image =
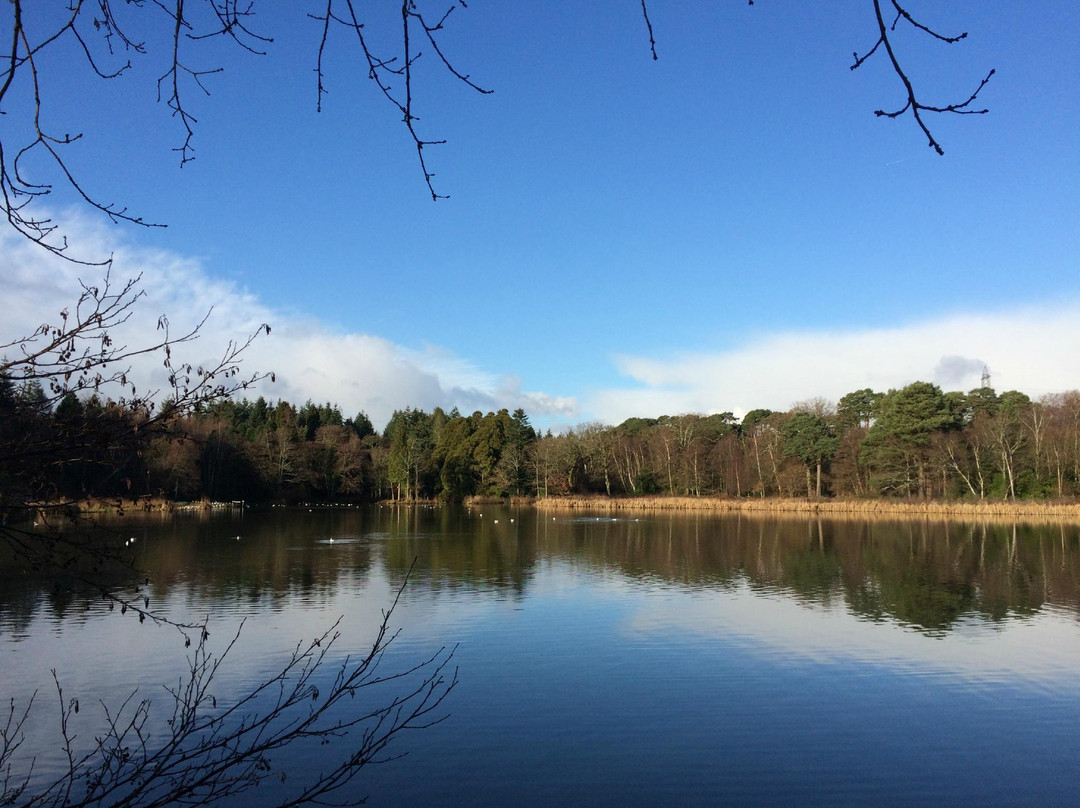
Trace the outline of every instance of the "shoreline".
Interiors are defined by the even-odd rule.
[[[1017,502],[1007,501],[983,502],[917,502],[882,500],[771,498],[671,497],[647,496],[630,498],[584,497],[552,497],[530,500],[532,506],[543,511],[587,510],[612,512],[625,511],[672,511],[800,517],[821,516],[832,518],[913,518],[1014,520],[1018,521],[1043,520],[1066,521],[1080,524],[1080,503]]]
[[[740,498],[718,497],[640,496],[636,497],[576,496],[554,496],[541,498],[527,497],[502,498],[492,497],[469,497],[462,504],[465,508],[486,505],[507,505],[533,508],[543,512],[588,511],[603,513],[628,512],[670,512],[724,514],[739,514],[762,517],[803,518],[810,516],[852,519],[870,518],[1015,521],[1054,521],[1080,524],[1080,502],[983,501],[971,502],[914,501],[873,499]],[[42,510],[72,509],[80,515],[133,512],[137,513],[212,512],[250,508],[253,504],[240,502],[173,502],[160,497],[139,497],[130,499],[96,500],[39,505]],[[435,501],[407,502],[382,501],[370,504],[375,507],[398,506],[408,507],[441,505]],[[332,505],[308,503],[306,507],[340,507]]]

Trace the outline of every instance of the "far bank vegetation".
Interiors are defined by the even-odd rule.
[[[558,434],[538,434],[524,410],[463,414],[456,411],[397,410],[380,435],[363,412],[347,418],[332,404],[223,400],[178,417],[167,435],[158,435],[145,447],[88,441],[78,457],[57,465],[39,491],[40,500],[78,500],[88,493],[185,501],[198,500],[264,502],[462,501],[469,497],[586,498],[631,498],[641,506],[661,498],[690,509],[697,500],[743,499],[740,509],[757,508],[747,500],[765,500],[773,510],[806,505],[833,510],[874,509],[889,503],[981,503],[983,510],[998,502],[1069,503],[1080,495],[1080,390],[1033,399],[1017,390],[998,394],[986,384],[967,393],[945,392],[931,383],[919,382],[880,394],[867,388],[847,394],[836,403],[814,398],[781,413],[757,408],[738,420],[730,413],[631,418],[614,427],[588,422]],[[91,435],[98,420],[114,432],[118,421],[138,422],[141,415],[109,401],[67,395],[50,408],[34,385],[0,379],[0,428],[7,443],[62,430]]]

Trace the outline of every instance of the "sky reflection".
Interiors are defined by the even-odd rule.
[[[456,511],[422,518],[397,513],[246,521],[239,543],[236,523],[202,525],[192,534],[179,521],[149,531],[141,544],[153,606],[176,620],[209,620],[212,646],[219,651],[244,627],[218,682],[219,697],[242,693],[281,665],[297,642],[319,635],[341,618],[334,660],[365,651],[412,562],[418,561],[391,622],[402,631],[386,661],[404,667],[452,645],[461,674],[445,726],[409,737],[409,761],[364,779],[376,805],[668,804],[676,789],[685,804],[925,805],[947,799],[969,804],[1012,805],[1035,793],[1041,805],[1064,805],[1080,751],[1074,730],[1080,718],[1080,623],[1069,583],[1077,563],[1076,538],[957,530],[945,535],[922,531],[662,519],[626,524],[500,518],[499,530]],[[67,694],[112,703],[136,690],[159,700],[186,668],[184,638],[174,630],[110,611],[100,599],[60,598],[25,581],[0,602],[0,637],[6,697],[21,704],[40,693],[26,748],[41,749],[41,766],[56,762],[55,695],[49,669],[55,668]],[[84,710],[85,732],[92,738],[94,710]]]
[[[892,619],[871,620],[840,604],[829,606],[810,605],[779,594],[761,594],[744,582],[733,591],[713,592],[710,596],[652,600],[635,611],[625,628],[632,634],[653,635],[687,632],[758,650],[774,657],[822,662],[846,661],[880,665],[915,674],[953,676],[975,683],[1028,681],[1031,686],[1080,691],[1076,671],[1080,669],[1080,622],[1067,610],[1049,608],[1032,615],[992,623],[976,615],[965,615],[952,626],[947,636],[933,635]]]

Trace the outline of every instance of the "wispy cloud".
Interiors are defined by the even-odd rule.
[[[179,358],[194,364],[211,363],[221,355],[230,340],[243,340],[265,322],[273,327],[270,336],[260,336],[245,355],[246,370],[273,370],[278,381],[265,383],[251,394],[301,403],[308,399],[338,404],[347,416],[364,410],[378,427],[383,426],[394,410],[408,406],[425,409],[458,407],[464,412],[522,407],[534,417],[573,418],[577,405],[573,398],[523,390],[520,379],[489,374],[469,361],[433,344],[416,348],[399,345],[376,335],[333,331],[317,320],[275,310],[232,282],[212,277],[198,261],[174,253],[138,247],[114,231],[76,220],[68,238],[86,255],[113,255],[113,285],[139,275],[144,296],[116,336],[129,347],[146,344],[154,338],[159,316],[166,313],[175,333],[192,328],[212,309],[197,341],[182,348]],[[30,333],[43,322],[57,322],[60,310],[73,307],[80,294],[79,280],[89,285],[101,284],[104,270],[63,262],[11,233],[0,233],[0,274],[3,278],[5,306],[0,323],[0,345]],[[160,357],[153,357],[132,367],[150,388],[163,386],[164,374]]]
[[[882,392],[918,380],[935,382],[947,390],[968,390],[979,385],[984,366],[997,390],[1017,389],[1034,396],[1080,387],[1080,300],[1069,300],[988,313],[964,313],[885,328],[843,331],[794,331],[770,335],[725,352],[684,354],[666,357],[618,356],[615,366],[633,382],[622,388],[597,391],[588,398],[584,408],[606,422],[617,423],[630,416],[654,416],[667,413],[733,411],[737,416],[759,406],[783,411],[797,401],[818,396],[836,400],[847,392],[868,387]]]

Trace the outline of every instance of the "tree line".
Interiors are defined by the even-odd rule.
[[[557,434],[536,432],[524,410],[463,414],[458,411],[398,409],[380,434],[364,412],[345,418],[338,405],[224,398],[177,414],[165,431],[154,429],[144,442],[129,440],[148,416],[141,408],[72,393],[52,402],[35,382],[17,384],[0,376],[0,445],[20,444],[24,467],[29,446],[39,446],[30,500],[51,501],[98,496],[157,496],[180,501],[201,499],[283,503],[462,500],[469,496],[652,495],[759,497],[885,497],[957,499],[1043,499],[1072,497],[1080,493],[1080,390],[1034,399],[1016,390],[997,394],[988,384],[962,394],[922,381],[882,393],[867,389],[850,392],[834,404],[821,398],[798,403],[784,413],[755,408],[739,420],[731,412],[631,418],[616,426],[587,422]],[[8,482],[27,472],[6,462],[0,471]],[[66,446],[64,456],[50,457],[49,446]]]
[[[730,412],[709,416],[689,414],[648,419],[632,418],[617,426],[587,425],[538,443],[537,459],[547,484],[539,493],[669,494],[687,496],[794,496],[893,497],[927,499],[1042,499],[1071,497],[1080,492],[1080,391],[1041,397],[1037,402],[1018,390],[997,394],[988,384],[967,392],[944,392],[936,384],[916,382],[881,394],[868,388],[847,393],[836,404],[819,398],[801,402],[782,413],[754,408],[739,421]]]

